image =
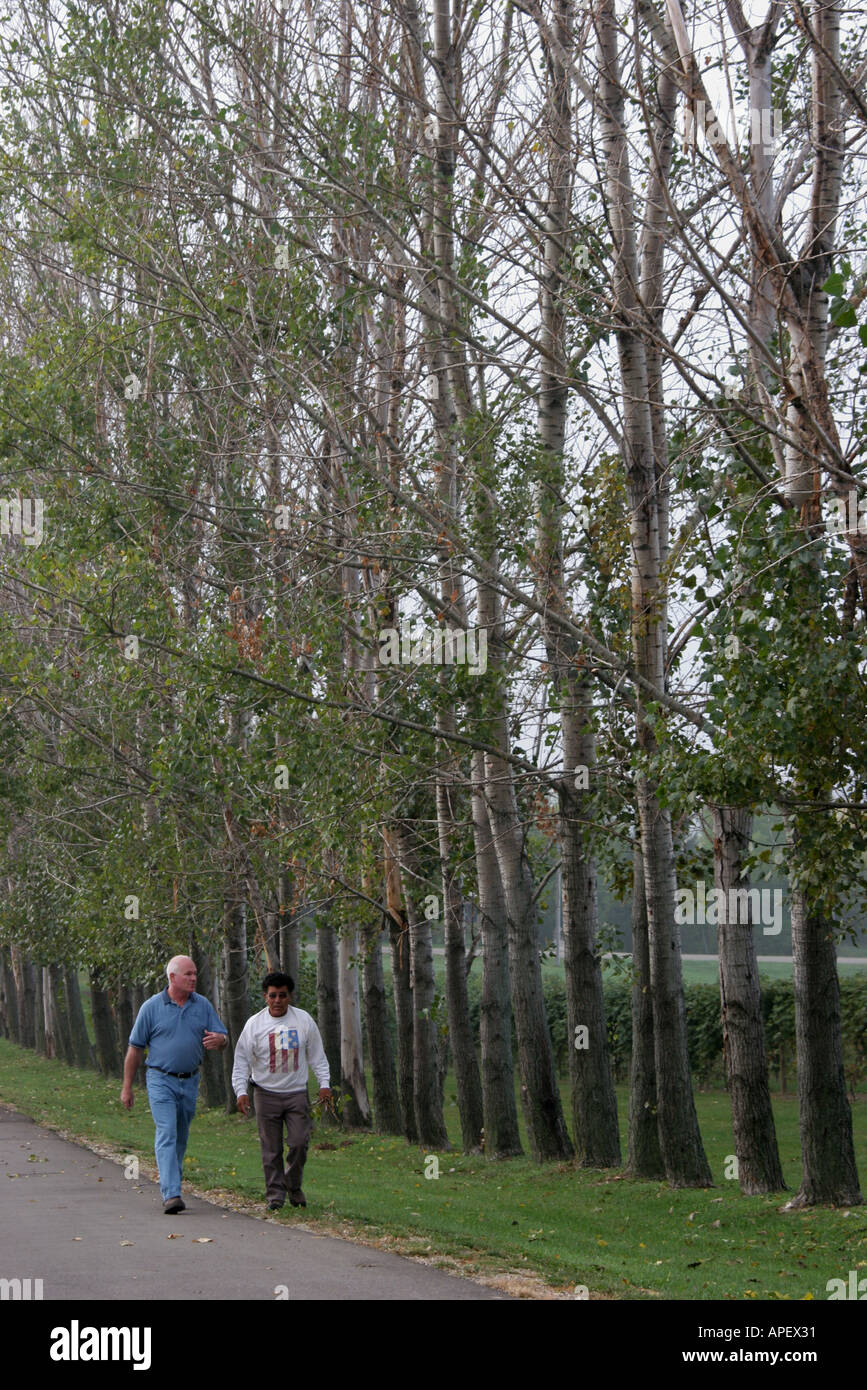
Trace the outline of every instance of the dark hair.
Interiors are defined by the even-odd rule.
[[[262,989],[265,993],[271,986],[278,987],[288,986],[289,995],[293,993],[295,986],[293,979],[288,974],[274,971],[268,974],[262,981]]]

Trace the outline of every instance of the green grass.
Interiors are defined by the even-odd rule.
[[[682,966],[685,985],[699,983],[718,983],[718,965],[715,960],[701,961],[684,960]],[[792,978],[792,962],[781,961],[779,962],[761,962],[759,969],[760,978],[767,981]],[[841,977],[858,974],[867,969],[867,961],[862,964],[838,964],[838,973]]]
[[[425,1179],[425,1153],[397,1139],[317,1127],[306,1172],[304,1225],[355,1233],[366,1239],[398,1238],[392,1248],[457,1263],[464,1272],[533,1272],[555,1286],[587,1285],[592,1296],[677,1299],[825,1299],[827,1281],[867,1265],[867,1208],[854,1208],[849,1215],[828,1208],[781,1215],[782,1197],[746,1198],[724,1176],[725,1158],[733,1149],[728,1095],[717,1091],[696,1093],[697,1112],[717,1187],[707,1191],[672,1191],[663,1184],[630,1181],[617,1174],[519,1159],[496,1163],[454,1152],[438,1154],[440,1178]],[[153,1126],[143,1091],[137,1090],[133,1114],[122,1110],[118,1082],[74,1070],[0,1039],[0,1098],[46,1124],[152,1161]],[[199,1190],[228,1192],[248,1201],[263,1201],[259,1146],[253,1122],[216,1111],[200,1111],[193,1125],[185,1175]],[[787,1097],[774,1103],[785,1176],[794,1190],[800,1175],[796,1100]],[[867,1179],[867,1098],[853,1106],[859,1171]],[[446,1118],[453,1145],[460,1141],[452,1077],[446,1089]],[[621,1120],[625,1124],[626,1094],[619,1089]]]

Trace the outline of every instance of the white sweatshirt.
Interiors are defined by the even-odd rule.
[[[266,1007],[251,1017],[245,1025],[235,1049],[232,1084],[236,1096],[245,1095],[250,1075],[256,1084],[269,1091],[282,1092],[306,1091],[308,1079],[308,1060],[322,1088],[329,1088],[330,1071],[319,1030],[311,1015],[290,1005],[285,1015],[275,1019]]]

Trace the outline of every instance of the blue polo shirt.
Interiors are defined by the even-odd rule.
[[[160,1068],[169,1072],[194,1072],[200,1065],[203,1054],[203,1035],[206,1030],[225,1034],[227,1030],[209,1000],[193,991],[183,1007],[170,1000],[167,987],[161,993],[146,1000],[141,1006],[129,1038],[129,1044],[139,1048],[148,1048],[148,1066]]]

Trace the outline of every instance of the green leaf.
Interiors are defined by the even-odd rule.
[[[857,321],[856,315],[854,309],[851,304],[847,301],[833,317],[833,323],[840,327],[847,327],[854,326]]]
[[[835,296],[841,295],[844,289],[844,279],[838,272],[834,272],[827,280],[822,287],[822,291]]]

